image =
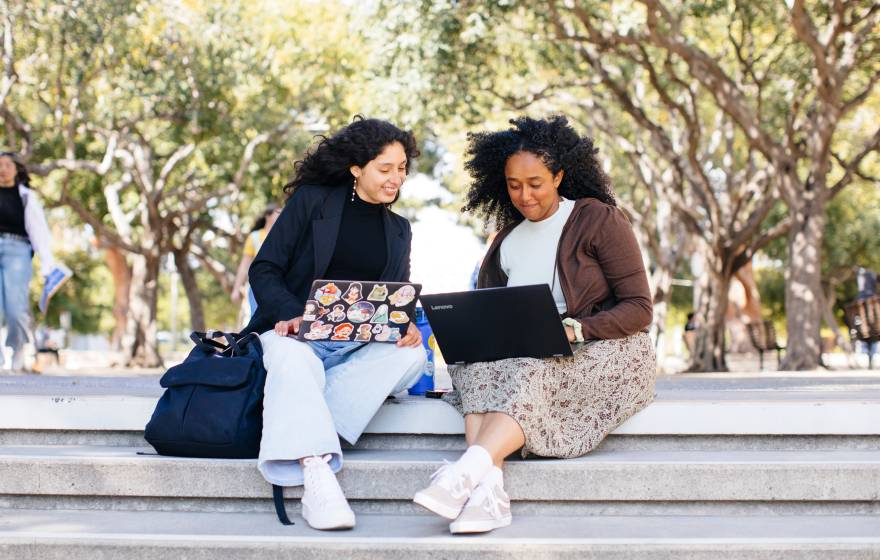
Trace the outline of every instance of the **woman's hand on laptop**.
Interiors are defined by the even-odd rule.
[[[299,333],[300,327],[303,320],[302,316],[290,320],[284,321],[280,321],[275,324],[274,331],[280,336],[295,335]]]
[[[422,338],[421,333],[417,327],[411,322],[408,327],[406,335],[401,338],[397,343],[397,347],[418,347],[422,342]]]

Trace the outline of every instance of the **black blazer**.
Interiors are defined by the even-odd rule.
[[[257,302],[257,312],[242,332],[262,333],[273,328],[275,323],[281,320],[290,320],[303,314],[305,301],[310,298],[308,293],[314,279],[321,278],[328,268],[334,252],[345,203],[351,192],[351,188],[304,185],[296,189],[264,241],[249,270],[249,282]],[[410,270],[411,230],[408,220],[383,207],[387,262],[378,281],[409,282]]]

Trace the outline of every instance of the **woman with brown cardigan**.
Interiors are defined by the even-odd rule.
[[[580,137],[563,116],[542,120],[525,117],[513,120],[511,129],[471,135],[466,166],[473,179],[465,211],[477,211],[501,229],[485,256],[478,278],[478,288],[546,283],[550,286],[569,339],[574,345],[574,357],[542,359],[518,358],[449,367],[455,390],[445,398],[465,415],[467,450],[459,460],[438,470],[429,486],[415,495],[415,502],[444,517],[454,520],[449,529],[454,533],[484,532],[511,524],[510,502],[504,490],[501,467],[505,458],[515,451],[547,457],[570,458],[586,454],[616,427],[652,401],[657,365],[647,329],[652,319],[652,301],[642,257],[628,218],[617,208],[607,176],[603,172],[590,138]]]

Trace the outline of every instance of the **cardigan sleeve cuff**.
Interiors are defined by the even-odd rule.
[[[566,318],[562,320],[563,325],[572,327],[575,337],[575,342],[584,342],[583,329],[581,322],[576,319],[572,318]]]

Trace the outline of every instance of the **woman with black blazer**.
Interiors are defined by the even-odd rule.
[[[409,282],[411,230],[408,221],[388,209],[397,198],[413,158],[419,156],[413,134],[384,121],[358,117],[354,122],[322,141],[296,165],[295,179],[284,189],[291,195],[251,266],[248,275],[259,307],[245,332],[260,332],[267,375],[264,402],[264,423],[258,467],[265,479],[278,487],[303,485],[302,514],[311,527],[318,529],[352,528],[356,520],[334,475],[343,467],[339,436],[354,444],[387,396],[412,386],[422,372],[426,358],[418,329],[413,324],[397,344],[316,341],[302,342],[293,338],[299,331],[312,280],[319,278],[345,280]]]

